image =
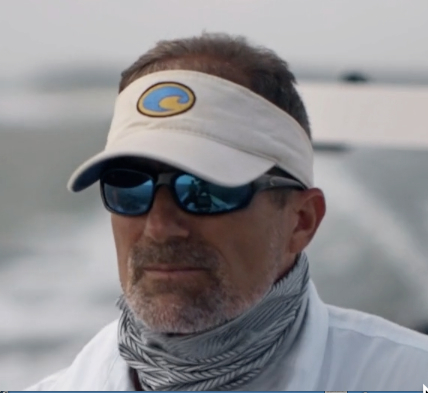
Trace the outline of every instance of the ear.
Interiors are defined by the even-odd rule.
[[[315,188],[294,193],[290,201],[290,207],[292,210],[294,226],[289,245],[289,252],[297,254],[303,251],[309,244],[316,232],[326,212],[326,205],[323,192],[320,189]]]

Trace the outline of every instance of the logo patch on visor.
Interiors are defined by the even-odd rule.
[[[137,103],[137,110],[144,115],[152,117],[164,117],[176,115],[183,113],[192,108],[196,100],[195,94],[193,92],[190,88],[182,84],[174,82],[161,82],[147,89],[140,97]]]

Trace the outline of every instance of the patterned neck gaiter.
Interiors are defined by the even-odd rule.
[[[309,267],[306,255],[302,253],[293,269],[282,279],[276,283],[260,302],[239,317],[211,330],[202,333],[179,336],[171,336],[151,331],[140,322],[136,323],[134,315],[127,305],[122,295],[118,303],[122,311],[119,322],[118,339],[120,355],[137,374],[144,391],[213,391],[237,389],[254,379],[274,357],[277,350],[281,346],[281,354],[288,350],[294,342],[303,322],[308,300]]]

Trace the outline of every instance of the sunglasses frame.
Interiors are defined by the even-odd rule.
[[[174,183],[179,176],[188,175],[200,180],[200,178],[192,174],[180,171],[161,173],[154,176],[149,172],[139,170],[122,168],[114,168],[104,171],[100,178],[100,190],[103,203],[106,209],[110,212],[117,215],[131,217],[137,217],[147,214],[151,209],[155,199],[156,193],[161,186],[166,186],[170,192],[177,206],[183,211],[188,214],[203,216],[211,216],[230,213],[236,211],[241,210],[248,207],[255,195],[259,192],[274,189],[285,188],[301,190],[308,189],[303,184],[296,180],[276,175],[265,174],[249,184],[251,188],[247,198],[237,207],[226,211],[212,212],[200,212],[190,211],[185,208],[179,198],[175,190]],[[105,184],[104,177],[110,173],[117,171],[123,171],[136,173],[145,175],[153,181],[154,185],[153,195],[146,211],[142,213],[134,214],[120,213],[111,208],[107,202],[103,185]]]

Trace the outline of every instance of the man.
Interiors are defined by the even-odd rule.
[[[123,295],[120,300],[121,318],[102,330],[80,353],[70,367],[46,379],[30,389],[37,390],[419,390],[428,382],[428,338],[372,315],[325,305],[319,298],[309,277],[307,260],[304,251],[317,231],[325,212],[324,194],[313,183],[313,158],[309,123],[304,106],[294,87],[295,80],[286,63],[268,49],[252,46],[242,38],[205,34],[199,37],[160,42],[123,73],[113,119],[105,150],[82,165],[70,178],[69,189],[79,192],[99,180],[103,202],[112,215],[112,223]],[[217,204],[188,203],[186,199],[193,187],[202,181],[206,184],[205,191]]]

